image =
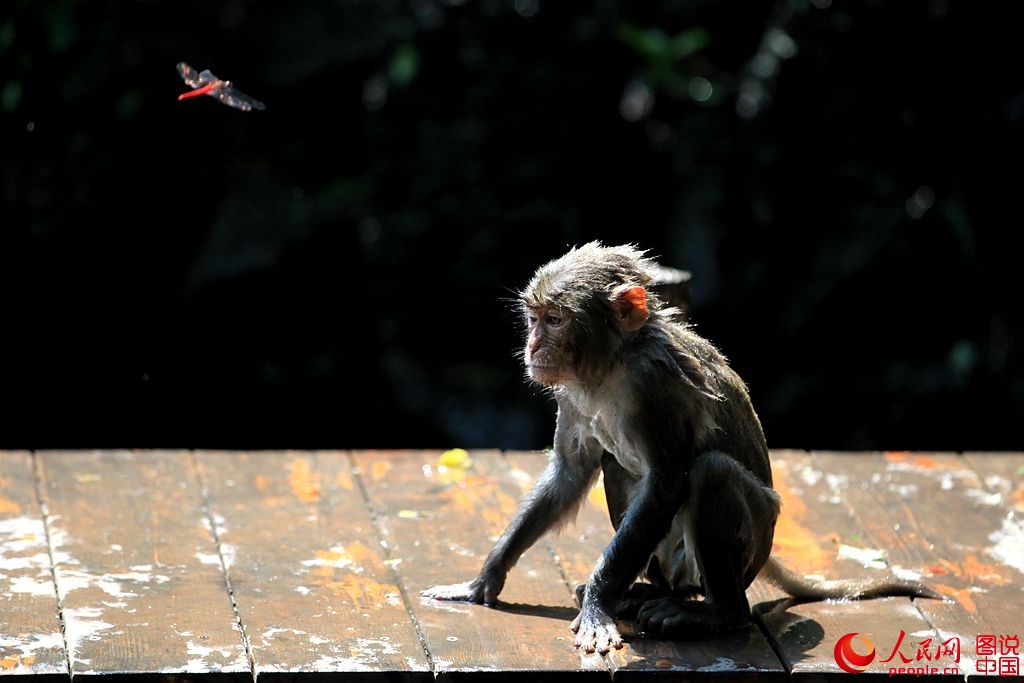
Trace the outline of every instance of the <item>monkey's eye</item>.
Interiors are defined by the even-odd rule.
[[[549,326],[554,327],[558,327],[564,322],[564,318],[558,315],[554,314],[548,314],[545,319],[545,321]]]

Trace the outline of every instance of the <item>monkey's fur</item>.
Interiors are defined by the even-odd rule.
[[[939,596],[914,581],[808,581],[769,558],[781,499],[773,489],[766,439],[743,382],[715,347],[684,324],[648,289],[656,265],[631,245],[609,247],[591,241],[540,267],[520,296],[528,328],[523,357],[529,379],[552,390],[558,407],[553,449],[548,464],[510,524],[487,557],[477,578],[467,583],[426,589],[424,596],[495,605],[508,573],[522,553],[546,532],[572,517],[602,470],[614,534],[585,585],[576,590],[581,610],[572,625],[577,649],[604,653],[623,644],[614,619],[635,617],[644,633],[674,638],[692,638],[749,623],[750,609],[745,590],[760,572],[798,599],[865,598],[883,595]]]

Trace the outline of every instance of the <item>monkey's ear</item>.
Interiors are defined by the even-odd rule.
[[[646,290],[641,286],[633,286],[625,285],[613,291],[612,302],[619,315],[619,321],[624,331],[635,331],[644,325],[648,317]]]

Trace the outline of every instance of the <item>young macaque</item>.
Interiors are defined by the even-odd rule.
[[[552,390],[558,406],[553,448],[547,466],[488,556],[478,576],[471,582],[427,589],[424,596],[495,605],[509,572],[521,555],[546,532],[572,518],[601,471],[614,532],[585,585],[576,589],[581,611],[572,624],[577,649],[602,653],[623,646],[615,618],[635,618],[644,633],[669,638],[692,638],[748,624],[751,613],[745,590],[760,572],[798,599],[865,598],[884,595],[939,596],[913,580],[809,581],[769,558],[781,499],[773,489],[767,444],[744,383],[714,346],[683,323],[648,289],[656,265],[636,248],[590,242],[539,268],[520,297],[528,331],[523,357],[529,379]]]

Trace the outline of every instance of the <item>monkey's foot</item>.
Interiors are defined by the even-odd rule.
[[[475,582],[466,582],[457,584],[434,586],[421,591],[422,596],[439,600],[452,601],[457,601],[492,604],[485,600],[485,591]]]
[[[741,610],[732,609],[721,604],[677,598],[662,598],[650,601],[640,608],[637,621],[643,633],[666,638],[685,639],[702,637],[712,633],[738,628],[749,623],[749,614]]]
[[[631,586],[621,598],[617,601],[613,612],[616,618],[631,620],[635,620],[641,607],[646,603],[652,600],[673,595],[677,597],[690,597],[689,593],[682,595],[678,592],[673,592],[665,587],[638,581]],[[575,588],[575,597],[577,606],[582,606],[586,587],[584,583]],[[696,594],[700,591],[699,587],[694,587]]]
[[[571,628],[576,634],[574,646],[586,653],[596,652],[603,655],[607,653],[612,649],[619,649],[623,647],[623,641],[613,619],[604,615],[598,620],[590,619],[584,620],[582,611],[572,623]]]

